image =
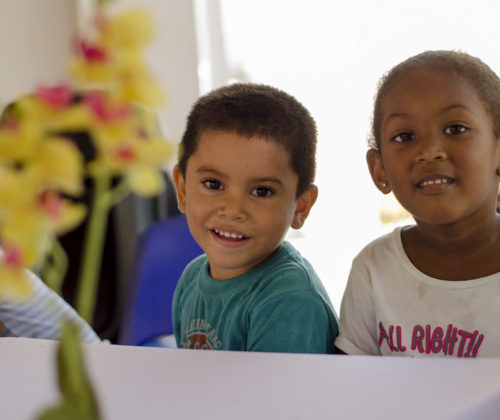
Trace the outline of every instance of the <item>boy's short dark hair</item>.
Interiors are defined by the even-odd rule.
[[[436,50],[434,51],[427,51],[411,57],[395,66],[380,80],[374,104],[371,135],[369,142],[370,147],[377,149],[380,143],[381,107],[381,102],[396,81],[407,72],[419,68],[432,68],[453,71],[466,80],[475,88],[479,97],[492,119],[495,137],[500,138],[500,79],[491,68],[478,58],[463,52],[450,50]]]
[[[317,137],[317,131],[315,121],[305,107],[292,96],[278,89],[265,85],[249,83],[238,83],[219,88],[200,98],[194,105],[187,119],[187,125],[181,143],[178,164],[181,173],[185,176],[188,158],[196,151],[198,142],[202,134],[209,130],[231,131],[250,137],[255,135],[266,138],[284,146],[290,155],[290,165],[292,169],[298,176],[297,197],[311,187],[315,174],[315,156]]]

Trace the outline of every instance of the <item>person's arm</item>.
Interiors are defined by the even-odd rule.
[[[68,320],[80,326],[82,341],[88,343],[100,342],[101,340],[88,324],[84,321],[68,303],[44,283],[34,273],[30,272],[28,274],[32,287],[32,293],[27,297],[19,301],[0,301],[0,323],[3,324],[3,335],[7,336],[50,339],[58,339],[60,335],[61,327],[64,320]]]

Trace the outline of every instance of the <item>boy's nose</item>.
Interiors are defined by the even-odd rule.
[[[245,217],[245,213],[243,207],[241,198],[235,196],[231,194],[226,194],[221,203],[218,213],[220,217],[230,220],[243,220]]]
[[[427,139],[420,141],[420,143],[417,155],[415,157],[415,161],[418,163],[426,163],[428,162],[446,160],[448,156],[447,152],[444,150],[442,142],[437,136],[430,135]]]

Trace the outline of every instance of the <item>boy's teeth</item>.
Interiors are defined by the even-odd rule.
[[[224,232],[217,229],[214,229],[215,233],[219,235],[227,238],[236,239],[243,239],[244,237],[244,235],[239,235],[235,233]]]

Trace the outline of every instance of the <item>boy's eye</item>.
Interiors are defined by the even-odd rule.
[[[453,125],[451,125],[445,128],[444,133],[453,135],[454,134],[461,134],[467,131],[468,129],[465,127],[461,125],[457,124]]]
[[[393,137],[392,140],[392,141],[400,143],[403,143],[414,139],[414,134],[412,133],[399,133],[399,134]]]
[[[223,188],[222,184],[218,181],[214,179],[205,179],[207,180],[203,180],[202,183],[205,187],[209,189],[218,190]]]
[[[274,192],[273,190],[267,187],[258,187],[253,190],[252,189],[252,194],[258,197],[267,197],[271,196]]]

